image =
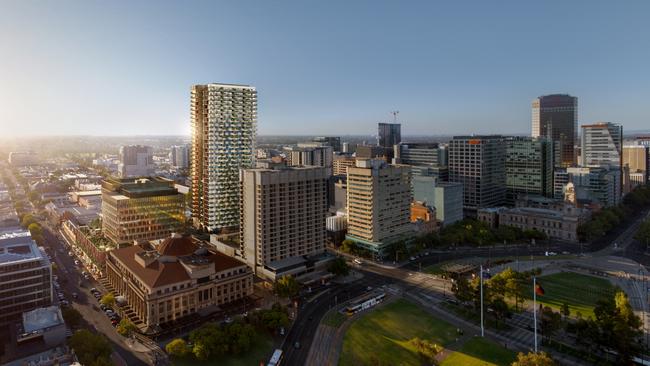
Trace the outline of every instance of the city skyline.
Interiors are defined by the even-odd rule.
[[[642,21],[650,5],[642,2],[618,4],[591,3],[587,6],[561,3],[563,12],[556,12],[559,2],[542,9],[517,2],[498,4],[436,4],[414,3],[408,7],[386,4],[357,3],[349,7],[339,3],[307,8],[296,4],[202,4],[191,8],[173,3],[159,3],[153,12],[146,2],[128,7],[124,4],[44,3],[40,6],[18,2],[8,4],[0,17],[0,41],[7,56],[0,61],[0,68],[5,71],[0,78],[0,130],[3,136],[62,135],[156,135],[160,134],[189,135],[189,102],[191,85],[205,83],[230,83],[254,85],[260,93],[259,131],[260,135],[355,135],[375,133],[377,122],[392,122],[391,111],[398,110],[403,135],[448,135],[472,133],[530,134],[530,102],[539,96],[560,93],[579,97],[579,124],[607,121],[623,124],[626,131],[645,129],[649,117],[642,104],[648,97],[648,73],[643,72],[648,51],[636,45],[646,42],[649,26]],[[243,22],[251,25],[231,32]]]

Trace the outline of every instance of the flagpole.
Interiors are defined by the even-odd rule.
[[[536,313],[537,309],[536,304],[536,278],[537,277],[533,276],[533,298],[534,302],[533,306],[534,324],[534,350],[536,354],[538,350],[537,335],[537,322]]]
[[[485,337],[485,332],[483,326],[483,265],[481,265],[481,274],[479,280],[480,278],[481,284],[481,337]]]

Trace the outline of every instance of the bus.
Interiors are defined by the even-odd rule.
[[[277,366],[281,364],[283,357],[283,353],[281,349],[276,349],[267,364],[267,366]]]
[[[375,291],[361,296],[358,298],[353,300],[346,308],[347,315],[352,315],[362,310],[369,308],[378,304],[384,300],[385,296],[385,292],[381,291]]]

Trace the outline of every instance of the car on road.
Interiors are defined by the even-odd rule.
[[[297,342],[297,340],[294,344],[294,348],[296,349],[300,349],[301,347],[301,346],[300,342]]]
[[[283,336],[285,335],[285,329],[284,327],[280,327],[280,335]]]
[[[359,258],[355,258],[353,261],[355,264],[360,265],[363,263]]]

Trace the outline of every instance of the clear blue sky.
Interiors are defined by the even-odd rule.
[[[259,134],[375,134],[377,121],[391,120],[389,111],[399,109],[403,134],[525,133],[530,131],[530,101],[539,95],[560,92],[579,96],[580,124],[602,120],[623,123],[626,130],[650,128],[650,1],[254,1],[3,1],[0,10],[0,135],[59,134],[127,135],[132,134],[189,134],[189,92],[191,84],[213,82],[253,84],[259,91]]]

